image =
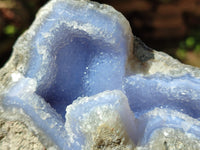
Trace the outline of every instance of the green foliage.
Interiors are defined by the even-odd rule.
[[[194,51],[196,52],[200,52],[200,43],[198,43],[195,47]]]
[[[184,59],[186,56],[186,52],[188,51],[192,51],[196,53],[200,53],[200,28],[196,28],[198,29],[193,29],[188,37],[184,40],[179,43],[179,47],[177,51],[176,52],[177,57],[181,59]]]
[[[193,48],[195,44],[195,37],[191,36],[187,38],[186,37],[185,44],[186,48]]]
[[[4,29],[4,33],[9,36],[10,36],[14,35],[17,31],[16,27],[13,25],[7,25]]]
[[[186,56],[186,50],[184,49],[179,48],[176,52],[176,56],[180,59],[184,59]]]

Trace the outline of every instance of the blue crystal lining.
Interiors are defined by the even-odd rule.
[[[200,80],[189,75],[185,75],[180,77],[173,77],[162,75],[157,74],[149,77],[147,77],[140,75],[136,75],[126,78],[125,87],[126,94],[129,100],[130,105],[131,109],[135,112],[136,116],[139,116],[143,114],[143,113],[153,109],[156,107],[163,108],[168,108],[176,110],[187,114],[192,117],[196,118],[200,118],[200,100],[199,102],[200,96]]]
[[[67,45],[62,48],[57,50],[56,55],[56,72],[54,72],[55,78],[52,82],[50,88],[46,90],[42,90],[38,89],[37,93],[40,95],[57,110],[58,113],[62,114],[63,118],[65,115],[65,110],[66,106],[72,103],[72,101],[76,99],[81,96],[90,96],[106,90],[110,90],[119,89],[121,90],[122,80],[120,80],[124,73],[123,67],[124,65],[123,55],[121,53],[114,51],[112,45],[104,43],[106,41],[97,40],[93,40],[86,35],[82,34],[80,35],[70,35],[73,37]],[[123,61],[117,61],[121,59]]]
[[[14,83],[10,89],[5,93],[3,104],[6,108],[14,107],[23,109],[26,114],[30,116],[37,126],[41,129],[62,149],[75,149],[86,141],[85,136],[78,127],[81,125],[79,121],[83,118],[87,110],[93,111],[96,107],[104,105],[111,108],[115,111],[120,114],[122,121],[126,126],[135,144],[145,145],[151,137],[152,133],[159,128],[170,127],[180,129],[185,132],[191,133],[200,139],[200,127],[199,122],[200,114],[200,79],[187,74],[177,77],[160,74],[144,75],[142,73],[127,75],[127,64],[130,58],[129,55],[133,55],[132,43],[133,37],[119,20],[120,20],[116,14],[111,16],[105,13],[108,6],[96,6],[84,2],[83,6],[77,1],[72,2],[70,1],[57,0],[54,4],[49,12],[44,11],[45,16],[34,29],[34,34],[27,32],[27,34],[33,34],[29,47],[30,57],[28,64],[23,64],[28,66],[24,76],[18,81]],[[87,96],[92,96],[85,99],[83,106],[74,106],[73,100],[80,101]],[[155,109],[159,109],[160,112],[165,111],[161,117],[159,114],[151,115],[147,114]],[[178,124],[186,124],[191,127],[186,131]],[[136,131],[132,135],[132,126]],[[172,110],[182,115],[171,113]],[[107,94],[103,93],[107,90],[110,90]],[[126,109],[131,110],[128,115]],[[186,120],[180,117],[185,115]],[[69,111],[72,106],[74,111]],[[187,120],[188,118],[193,119],[193,121]],[[72,130],[67,132],[68,127]],[[70,146],[69,140],[73,141]],[[66,106],[68,111],[66,116]],[[112,90],[120,90],[116,92]],[[194,124],[194,120],[198,123]],[[72,140],[73,138],[77,141]]]

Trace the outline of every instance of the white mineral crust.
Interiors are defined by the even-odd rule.
[[[51,0],[39,11],[32,25],[15,43],[12,56],[0,71],[0,149],[44,149],[51,150],[55,149],[72,150],[132,150],[136,149],[141,150],[196,150],[200,149],[200,98],[199,89],[200,69],[181,63],[165,53],[152,50],[143,52],[146,46],[136,45],[141,51],[135,48],[136,39],[133,35],[130,25],[123,15],[110,6],[84,0]],[[147,52],[148,58],[143,58]]]
[[[129,106],[128,101],[125,95],[120,91],[105,91],[105,92],[89,97],[80,98],[74,101],[72,105],[69,105],[66,109],[66,120],[65,127],[70,136],[69,145],[75,149],[82,149],[86,150],[93,149],[95,150],[100,149],[124,149],[131,150],[135,148],[133,141],[135,141],[136,131],[136,125],[134,116]]]

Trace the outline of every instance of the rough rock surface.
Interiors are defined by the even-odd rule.
[[[26,125],[22,122],[18,121],[15,121],[3,120],[1,117],[0,122],[0,149],[5,150],[16,150],[20,149],[27,150],[45,150],[45,148],[43,144],[37,139],[39,138],[35,136],[33,132],[30,131]]]
[[[15,126],[20,119],[28,129],[24,128],[23,133],[33,133],[46,149],[83,150],[96,149],[158,149],[163,148],[168,149],[169,146],[173,145],[172,141],[178,141],[189,149],[198,148],[200,139],[200,92],[200,69],[183,64],[164,53],[156,51],[148,47],[136,37],[133,36],[129,23],[121,14],[109,6],[96,3],[85,0],[52,0],[40,10],[32,26],[19,38],[14,47],[13,55],[5,66],[0,71],[0,110],[5,119],[12,122],[13,120]],[[169,132],[169,128],[179,135],[173,136],[163,144],[159,145],[155,145],[159,140],[158,136]],[[27,145],[22,142],[22,147]],[[186,144],[185,140],[190,141]]]

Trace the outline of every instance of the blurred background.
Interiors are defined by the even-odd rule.
[[[131,26],[134,34],[139,37],[150,47],[160,51],[163,51],[180,60],[181,62],[195,66],[200,67],[200,0],[95,0],[101,3],[109,4],[119,11],[123,13],[125,17],[129,20]],[[18,36],[24,32],[30,25],[34,19],[36,13],[41,6],[45,4],[49,0],[0,0],[0,68],[5,63],[10,56],[12,51],[12,47]]]

